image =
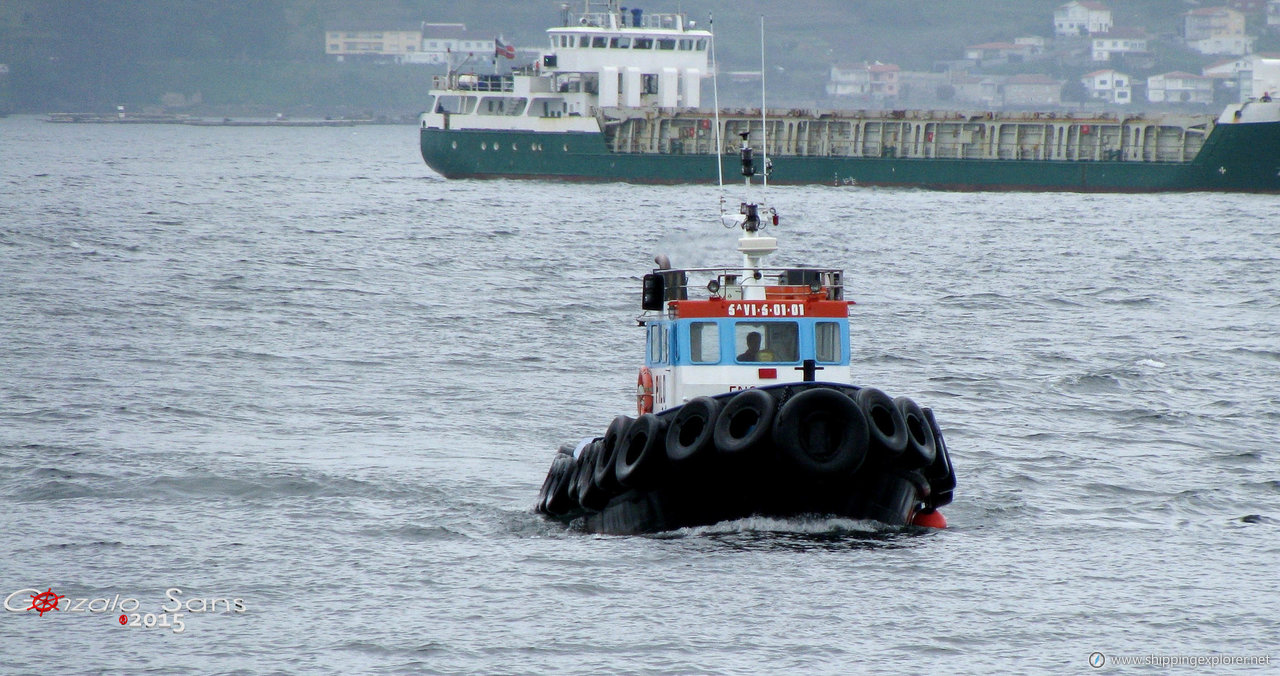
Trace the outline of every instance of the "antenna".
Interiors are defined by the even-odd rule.
[[[714,137],[716,146],[714,156],[715,156],[720,196],[720,212],[723,219],[724,213],[724,184],[722,160],[723,141],[721,137],[720,110],[718,99],[718,67],[715,54],[715,37],[713,16],[708,14],[708,29],[711,34],[710,49],[711,63],[713,78],[713,96],[715,131]]]
[[[762,169],[762,188],[767,188],[769,171],[768,164],[767,115],[765,91],[765,24],[764,15],[760,16],[761,72],[761,97],[762,141],[761,145]]]

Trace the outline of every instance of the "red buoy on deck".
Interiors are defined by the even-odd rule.
[[[935,510],[930,512],[917,512],[912,519],[912,525],[931,528],[944,529],[947,527],[947,521],[941,512]]]

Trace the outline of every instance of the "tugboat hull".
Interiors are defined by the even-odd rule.
[[[752,516],[789,517],[823,515],[873,520],[891,526],[904,526],[950,502],[956,481],[946,447],[932,413],[905,398],[891,399],[878,390],[841,384],[811,382],[769,386],[697,399],[669,410],[632,419],[619,415],[605,435],[572,448],[563,446],[554,459],[538,500],[537,511],[592,532],[620,534],[659,532]]]

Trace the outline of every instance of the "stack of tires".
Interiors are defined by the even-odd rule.
[[[905,525],[916,512],[930,512],[950,502],[955,485],[954,471],[934,415],[907,397],[892,398],[877,389],[814,383],[754,388],[712,397],[698,397],[677,408],[656,414],[615,418],[603,437],[584,441],[575,448],[563,446],[553,462],[539,496],[538,511],[563,519],[603,512],[605,519],[587,519],[591,530],[642,532],[675,528],[758,514],[782,516],[815,513],[874,519],[892,525]]]

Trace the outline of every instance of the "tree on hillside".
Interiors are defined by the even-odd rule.
[[[1068,79],[1066,83],[1062,86],[1060,93],[1060,97],[1062,101],[1077,102],[1084,102],[1088,100],[1089,96],[1088,88],[1078,79]]]

